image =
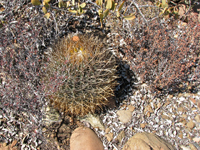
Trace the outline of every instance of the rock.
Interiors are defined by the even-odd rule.
[[[74,130],[71,136],[70,141],[70,150],[104,150],[103,144],[95,133],[90,129],[86,127],[78,127],[78,128]]]
[[[113,133],[109,133],[105,135],[105,136],[109,142],[112,141],[113,137]]]
[[[191,150],[197,150],[197,149],[194,145],[190,143],[189,145]]]
[[[123,130],[118,134],[117,139],[119,142],[120,144],[122,140],[125,136],[125,132]]]
[[[177,111],[184,112],[185,112],[185,109],[183,107],[179,107],[178,106]]]
[[[122,150],[151,150],[151,148],[147,143],[140,139],[137,139],[132,137],[132,138],[128,140],[128,141],[124,146]]]
[[[106,135],[107,134],[109,133],[111,129],[110,128],[106,128],[105,131]]]
[[[199,124],[200,122],[200,115],[196,115],[195,118],[195,119]]]
[[[140,126],[142,129],[145,128],[146,124],[145,123],[141,123]]]
[[[135,109],[135,107],[131,105],[129,105],[128,107],[128,111],[129,109],[132,113]]]
[[[181,146],[182,150],[191,150],[191,149],[185,146],[181,145],[180,148]]]
[[[190,129],[193,129],[195,127],[195,123],[191,120],[187,123],[187,127]]]
[[[163,120],[164,119],[171,120],[173,119],[169,117],[170,116],[162,115]]]
[[[196,100],[193,98],[191,97],[189,98],[191,102],[192,101],[195,105],[196,104]]]
[[[171,145],[156,135],[152,133],[142,132],[144,133],[139,133],[135,134],[132,138],[130,138],[123,148],[123,150],[135,150],[139,149],[146,150],[152,150],[150,149],[157,150],[175,150],[175,148]]]
[[[193,141],[197,143],[199,143],[200,142],[200,138],[199,137],[195,137],[194,139],[193,137]]]
[[[147,112],[146,116],[149,117],[151,116],[151,113],[149,112]]]
[[[132,114],[133,113],[129,110],[120,110],[118,111],[117,112],[118,117],[119,115],[119,120],[123,123],[127,123],[131,120]]]

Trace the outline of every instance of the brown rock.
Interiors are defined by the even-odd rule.
[[[132,137],[132,138],[128,140],[128,141],[124,146],[122,150],[151,150],[151,147],[146,143],[142,140],[141,139],[137,139]]]
[[[195,120],[199,123],[200,123],[200,115],[199,114],[195,116]]]
[[[119,142],[120,144],[122,140],[125,136],[125,133],[123,129],[119,134],[118,133],[117,139]]]
[[[196,100],[194,98],[190,97],[190,101],[191,101],[195,104],[196,104]]]
[[[178,107],[177,110],[181,112],[185,112],[185,109],[182,107]]]
[[[152,133],[142,132],[144,133],[138,133],[133,136],[133,137],[128,140],[128,141],[125,145],[123,149],[124,150],[135,150],[139,149],[144,150],[151,150],[149,149],[158,150],[175,150],[175,148],[171,145],[156,135]],[[142,146],[144,147],[139,147]]]
[[[135,107],[131,105],[129,105],[128,108],[132,113],[135,109]]]
[[[190,143],[189,145],[191,150],[197,150],[197,149],[194,145]]]
[[[146,115],[148,116],[146,117],[148,117],[152,116],[151,115],[150,111],[149,113],[148,111]]]
[[[145,128],[146,124],[145,123],[141,123],[140,126],[141,128]]]
[[[110,128],[106,128],[105,131],[106,134],[110,132],[111,129]]]
[[[113,137],[113,133],[109,133],[105,135],[105,136],[109,142],[112,141]]]
[[[70,140],[70,150],[104,150],[103,144],[94,132],[90,129],[86,127],[80,127],[76,129],[75,129],[72,134]]]
[[[123,123],[127,123],[131,120],[132,114],[133,113],[129,110],[120,110],[118,111],[117,112],[118,117],[119,115],[119,120]]]
[[[191,120],[187,123],[187,127],[190,129],[193,129],[195,127],[195,123]]]
[[[171,120],[173,119],[169,117],[170,116],[162,115],[163,120],[164,119]]]

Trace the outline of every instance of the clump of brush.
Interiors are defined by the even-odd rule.
[[[114,91],[117,84],[117,65],[115,57],[110,50],[106,49],[105,41],[91,35],[79,35],[77,36],[69,37],[61,39],[53,48],[52,52],[47,55],[47,63],[44,67],[44,75],[42,78],[42,82],[44,86],[46,97],[53,106],[62,112],[64,112],[67,114],[83,116],[89,113],[95,113],[95,110],[102,109],[102,107],[108,104],[110,99],[114,97]]]

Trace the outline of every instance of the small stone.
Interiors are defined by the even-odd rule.
[[[171,118],[169,116],[163,115],[162,116],[163,119],[171,120]]]
[[[111,142],[113,138],[113,133],[108,133],[110,134],[106,134],[105,136],[109,142]]]
[[[145,108],[147,108],[147,111],[151,112],[152,114],[153,112],[151,105],[149,105]]]
[[[196,100],[193,98],[191,97],[189,98],[191,102],[192,101],[195,105],[196,104]]]
[[[182,107],[178,107],[177,110],[181,112],[185,112],[185,109]]]
[[[197,149],[194,145],[190,143],[189,145],[191,150],[197,150]]]
[[[105,131],[106,134],[110,132],[111,129],[110,128],[106,128]]]
[[[183,139],[183,134],[181,130],[178,136],[179,136],[179,138]]]
[[[160,102],[157,104],[157,108],[160,108],[162,106]]]
[[[200,138],[198,137],[196,137],[192,139],[194,142],[199,143],[200,142]]]
[[[164,108],[165,107],[170,104],[170,101],[168,101],[164,104]]]
[[[140,126],[143,130],[144,129],[146,125],[145,123],[141,123]]]
[[[187,123],[187,127],[190,129],[193,129],[195,127],[195,123],[191,120]]]
[[[195,111],[197,109],[194,107],[192,107],[192,110]]]
[[[185,114],[182,115],[183,118],[187,118],[187,115]]]
[[[179,122],[180,122],[184,125],[186,125],[187,121],[186,122],[185,118],[180,118]]]
[[[180,148],[181,146],[182,150],[191,150],[191,149],[185,146],[181,145]]]
[[[117,112],[118,117],[119,115],[119,120],[123,123],[127,123],[131,120],[132,114],[133,113],[129,110],[120,110],[118,111]]]
[[[141,139],[137,139],[132,137],[132,138],[128,140],[128,141],[124,146],[122,150],[151,150],[151,147],[146,143],[142,140]]]
[[[104,150],[103,144],[96,134],[90,129],[86,127],[80,127],[76,129],[75,129],[72,134],[70,140],[70,150],[84,150],[82,149],[91,150]]]
[[[150,111],[149,113],[148,111],[146,115],[148,116],[146,117],[148,117],[152,116],[151,115]]]
[[[132,113],[135,109],[135,107],[131,105],[129,105],[128,107],[128,111],[129,109]]]
[[[125,136],[125,132],[122,130],[117,137],[117,139],[119,142],[120,144],[122,140]]]

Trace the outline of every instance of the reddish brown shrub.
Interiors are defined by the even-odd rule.
[[[158,91],[173,92],[177,91],[181,89],[183,90],[187,89],[194,90],[200,81],[200,65],[199,67],[200,59],[199,55],[200,51],[199,43],[200,31],[200,25],[194,21],[194,15],[193,20],[189,17],[187,25],[183,26],[180,24],[178,28],[178,21],[175,22],[174,20],[170,21],[173,23],[160,23],[160,20],[155,20],[148,25],[144,27],[144,31],[140,37],[135,37],[136,33],[132,33],[133,39],[127,39],[129,40],[127,48],[126,55],[131,63],[131,67],[134,72],[139,75],[142,83],[148,83],[151,87],[153,91]]]

